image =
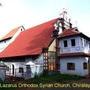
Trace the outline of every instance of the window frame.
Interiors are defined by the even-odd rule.
[[[72,47],[76,46],[76,40],[75,39],[71,39],[71,45]]]
[[[87,62],[84,62],[83,65],[83,69],[86,70],[88,69],[88,65]]]
[[[75,70],[75,63],[69,62],[71,63],[67,63],[67,70]],[[71,65],[70,66],[70,64],[71,64]]]
[[[64,47],[68,47],[68,44],[67,40],[65,40],[63,41]]]
[[[19,67],[19,73],[24,73],[24,71],[23,67]]]

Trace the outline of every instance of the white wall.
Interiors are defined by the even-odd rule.
[[[21,27],[20,26],[18,30],[14,35],[11,39],[10,42],[11,44],[21,32],[25,30],[23,26],[22,26]]]
[[[84,39],[84,43],[83,40],[81,37],[77,36],[76,37],[72,37],[61,39],[60,38],[59,45],[60,49],[60,53],[66,53],[79,52],[84,52],[88,53],[90,50],[89,45],[89,41],[88,41]],[[76,46],[75,44],[75,46],[71,46],[71,39],[75,39]],[[68,47],[64,47],[64,43],[62,42],[65,40],[67,40]]]
[[[5,72],[6,67],[0,66],[0,80],[4,81],[5,80],[6,70]]]
[[[27,78],[25,77],[25,73],[26,73],[26,65],[30,65],[30,68],[31,68],[31,75],[30,75],[30,78],[32,77],[33,78],[35,75],[40,75],[43,72],[43,55],[40,55],[38,58],[34,60],[32,58],[28,57],[24,59],[23,60],[25,60],[25,61],[22,61],[20,62],[20,59],[18,59],[12,62],[10,62],[10,59],[9,62],[5,62],[6,65],[9,67],[9,71],[6,71],[6,74],[11,76],[24,77],[22,76],[22,73],[19,73],[19,67],[22,67],[24,69],[24,76],[25,78]],[[12,74],[12,65],[14,65],[15,68],[15,70],[14,70],[14,75]],[[18,60],[19,60],[19,63]],[[21,59],[22,60],[22,59]],[[17,61],[17,62],[16,61]]]
[[[0,53],[9,43],[10,39],[2,41],[0,43]]]
[[[10,62],[5,62],[5,64],[9,67],[9,71],[6,71],[6,74],[12,76],[15,76],[22,77],[22,73],[19,73],[19,69],[17,68],[22,67],[23,67],[24,71],[25,69],[25,62],[12,62],[8,61]],[[14,65],[14,75],[12,73],[12,65]]]
[[[0,42],[0,52],[4,50],[9,44],[13,42],[20,33],[21,32],[25,30],[23,26],[21,26],[11,39],[8,39]]]
[[[60,72],[63,74],[72,74],[79,75],[83,76],[88,75],[88,69],[86,70],[83,69],[83,64],[84,62],[88,62],[88,58],[82,57],[71,57],[73,58],[69,57],[71,58],[61,58],[60,61]],[[75,70],[67,70],[67,63],[75,63]]]
[[[40,55],[37,59],[33,60],[30,60],[30,58],[26,58],[26,65],[30,65],[32,74],[32,78],[33,77],[36,75],[40,75],[43,71],[43,55]]]

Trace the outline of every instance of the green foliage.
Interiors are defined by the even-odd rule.
[[[45,73],[38,77],[37,75],[35,78],[34,78],[27,80],[27,83],[54,83],[58,82],[62,83],[67,81],[71,81],[76,80],[74,81],[79,80],[83,78],[80,76],[75,75],[61,74],[57,72],[50,72],[52,73],[47,74],[49,73]]]

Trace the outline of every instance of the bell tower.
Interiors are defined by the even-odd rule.
[[[66,18],[68,17],[65,15],[67,15],[67,11],[64,10],[60,15],[59,19],[57,21],[54,25],[55,29],[53,32],[53,37],[56,41],[56,63],[55,61],[56,65],[55,63],[56,67],[56,71],[58,71],[60,66],[59,64],[59,60],[60,60],[58,56],[60,54],[59,50],[60,52],[59,44],[58,35],[59,37],[59,32],[62,31],[62,32],[67,29],[72,28],[71,20]]]

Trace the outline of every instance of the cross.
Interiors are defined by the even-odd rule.
[[[67,11],[63,8],[63,12],[61,14],[60,12],[60,17],[62,15],[64,17],[61,17],[65,19],[66,13],[67,15]]]

